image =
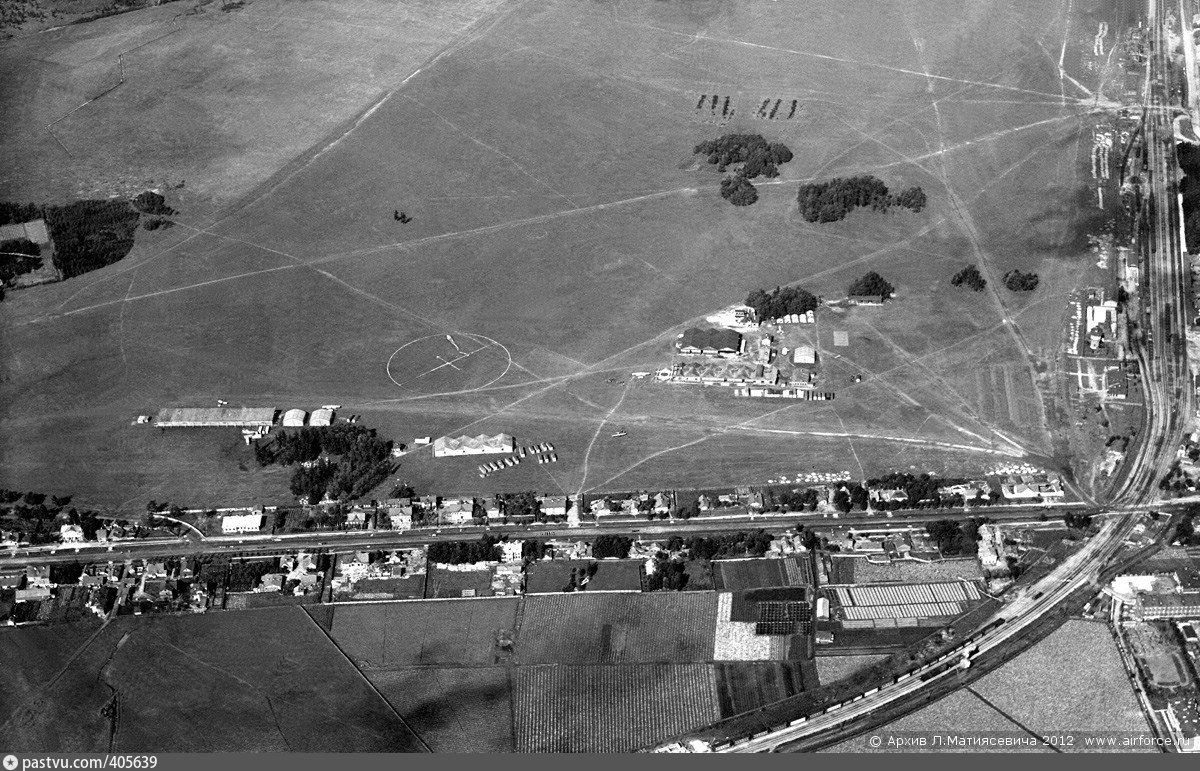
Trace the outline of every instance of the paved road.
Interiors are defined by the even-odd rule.
[[[927,523],[948,518],[961,519],[971,516],[986,517],[992,521],[1054,526],[1066,512],[1105,516],[1111,513],[1078,504],[1046,506],[992,507],[985,509],[925,510],[894,513],[894,517],[861,514],[831,518],[818,513],[758,515],[724,519],[614,522],[588,527],[549,526],[469,526],[402,532],[390,531],[339,531],[278,535],[217,536],[200,541],[191,538],[147,540],[100,544],[91,542],[75,546],[51,545],[0,550],[0,569],[26,565],[155,558],[204,554],[255,555],[279,554],[304,550],[338,552],[407,548],[439,542],[477,539],[486,533],[519,538],[586,540],[601,534],[615,534],[644,539],[666,539],[675,534],[682,537],[762,529],[776,534],[801,525],[823,532],[834,530],[877,531],[923,529]],[[1156,507],[1167,512],[1184,504],[1173,503]],[[1128,510],[1148,510],[1145,506]]]

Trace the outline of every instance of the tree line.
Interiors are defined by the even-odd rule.
[[[846,178],[836,178],[823,182],[806,183],[800,187],[797,198],[802,216],[809,222],[830,222],[842,220],[857,207],[870,207],[876,211],[886,211],[893,205],[919,212],[926,206],[926,195],[920,187],[912,187],[894,195],[890,193],[885,183],[870,174]]]
[[[501,558],[500,539],[489,534],[483,536],[477,541],[436,542],[429,545],[427,551],[427,557],[430,562],[446,564],[466,564],[493,561],[498,562]]]

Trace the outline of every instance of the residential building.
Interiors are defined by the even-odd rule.
[[[40,587],[50,587],[54,586],[51,580],[49,566],[26,566],[26,584],[27,588]]]
[[[81,543],[85,540],[83,532],[79,525],[69,524],[63,524],[60,528],[60,541],[63,543]]]
[[[365,509],[361,507],[354,507],[347,515],[346,524],[351,527],[361,528],[365,526],[368,520],[369,512]]]
[[[523,541],[517,540],[504,541],[499,544],[501,551],[501,560],[506,563],[519,562],[522,558]]]
[[[387,507],[387,511],[391,529],[403,531],[410,530],[413,526],[413,507],[410,505],[395,505]]]
[[[438,512],[438,519],[440,523],[452,525],[465,525],[473,523],[473,502],[449,501],[443,503],[443,507]]]
[[[569,507],[569,499],[565,496],[543,496],[539,501],[542,512],[547,516],[565,516]]]

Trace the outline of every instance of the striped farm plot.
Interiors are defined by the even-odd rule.
[[[717,689],[712,664],[640,664],[636,665],[548,666],[525,666],[515,669],[513,694],[515,750],[520,753],[601,752],[629,752],[720,719],[715,697]]]
[[[830,587],[834,593],[844,619],[851,622],[881,619],[906,619],[951,617],[963,613],[971,603],[983,598],[974,583],[964,582],[941,583],[901,584],[865,586],[844,586]]]

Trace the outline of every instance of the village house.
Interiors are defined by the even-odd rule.
[[[539,499],[542,512],[549,517],[565,517],[569,506],[569,499],[565,496],[544,496]]]
[[[465,525],[473,523],[473,501],[445,501],[438,513],[438,520],[440,524],[455,525]]]
[[[83,531],[79,525],[71,524],[63,524],[60,528],[59,538],[61,542],[65,544],[70,543],[83,543],[85,540]]]
[[[410,505],[392,505],[387,508],[387,512],[391,529],[402,531],[406,531],[413,528],[413,507]]]

